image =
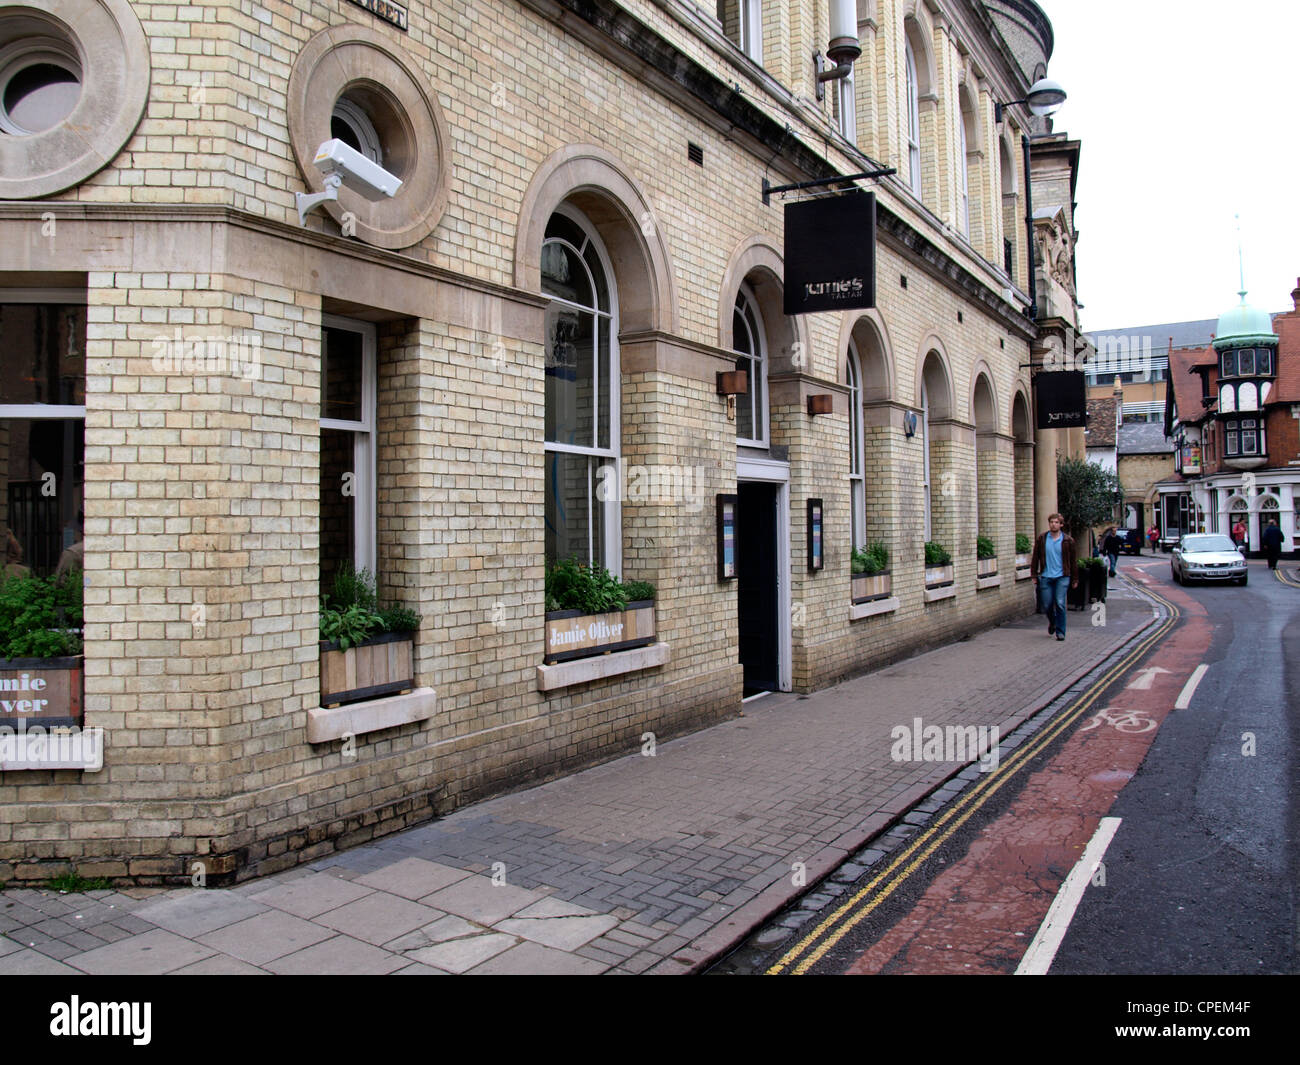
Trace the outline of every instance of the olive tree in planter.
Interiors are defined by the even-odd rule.
[[[571,558],[548,566],[545,580],[546,610],[545,655],[543,661],[547,664],[648,645],[655,641],[654,585],[634,580],[625,584],[601,566],[588,566]]]
[[[81,724],[84,679],[81,630],[83,622],[83,578],[81,570],[72,570],[60,576],[42,577],[29,574],[16,574],[0,578],[0,726],[18,727],[21,721],[29,725],[60,726]]]
[[[924,548],[925,554],[925,587],[931,588],[949,585],[954,582],[954,570],[950,553],[943,545],[932,541],[927,541]]]
[[[852,600],[853,604],[888,598],[892,590],[891,575],[888,566],[890,556],[887,548],[883,543],[875,542],[866,549],[854,549],[851,554]]]
[[[382,609],[378,608],[374,577],[365,569],[358,571],[346,564],[338,571],[331,592],[322,598],[320,618],[321,684],[321,705],[327,707],[408,691],[414,688],[414,633],[421,618],[406,606],[397,605]]]
[[[977,577],[982,578],[994,576],[998,573],[998,563],[996,546],[990,537],[983,535],[978,535],[976,543]]]

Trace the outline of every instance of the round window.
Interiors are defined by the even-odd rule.
[[[53,38],[37,38],[14,41],[0,51],[0,131],[13,136],[23,136],[44,132],[55,127],[70,115],[80,99],[82,84],[81,68],[75,52],[66,43]]]
[[[355,101],[343,96],[336,103],[331,117],[330,128],[331,137],[339,139],[371,161],[383,166],[383,151],[379,134],[368,114]]]

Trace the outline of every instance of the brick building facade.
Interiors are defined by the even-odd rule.
[[[1247,551],[1261,554],[1261,532],[1272,521],[1284,534],[1283,552],[1294,556],[1300,524],[1300,342],[1300,282],[1298,278],[1293,311],[1274,315],[1249,306],[1242,291],[1240,304],[1220,316],[1213,343],[1200,351],[1175,353],[1170,362],[1171,388],[1166,407],[1165,432],[1175,443],[1175,474],[1156,486],[1161,496],[1161,532],[1168,542],[1189,531],[1230,533],[1238,523],[1245,527]]]
[[[819,101],[812,54],[827,51],[826,3],[528,0],[398,6],[319,0],[161,5],[125,0],[0,3],[4,135],[0,135],[0,513],[34,572],[48,574],[71,544],[84,552],[84,725],[105,730],[102,769],[11,769],[0,773],[0,880],[42,878],[74,864],[86,875],[233,878],[271,870],[530,782],[734,715],[748,686],[806,690],[1031,609],[1030,584],[1015,572],[1015,539],[1054,498],[1055,433],[1035,438],[1028,366],[1045,355],[1028,293],[1036,271],[1040,316],[1074,324],[1074,294],[1058,260],[1036,266],[1026,231],[1025,143],[1044,127],[1016,102],[1047,67],[1052,28],[1029,0],[862,0],[855,11],[862,57]],[[763,200],[762,186],[891,168],[878,182],[876,308],[786,317],[782,199]],[[335,707],[321,704],[320,596],[343,561],[375,571],[380,601],[417,609],[412,691]],[[597,657],[543,664],[545,567],[569,553],[656,586],[655,643]],[[315,150],[340,137],[402,179],[398,195],[372,203],[347,188],[300,224],[296,195],[325,188]],[[854,604],[849,552],[880,541],[891,553],[889,595]],[[717,497],[736,496],[740,580],[719,580]],[[932,539],[953,554],[952,583],[927,588],[923,544]],[[808,500],[821,500],[822,569],[809,566]],[[977,576],[976,534],[995,540],[997,575]],[[748,368],[748,392],[719,396],[718,373]],[[1069,237],[1073,223],[1058,211],[1045,221]]]

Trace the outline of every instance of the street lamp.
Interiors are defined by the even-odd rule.
[[[1048,78],[1041,78],[1030,87],[1025,98],[1001,103],[995,103],[995,124],[1001,124],[1004,109],[1015,104],[1027,104],[1031,113],[1041,117],[1052,113],[1066,100],[1067,94],[1060,84]]]

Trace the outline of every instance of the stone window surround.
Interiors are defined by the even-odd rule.
[[[348,213],[356,237],[369,244],[391,250],[409,248],[433,232],[446,208],[450,190],[451,136],[431,84],[416,61],[381,30],[345,22],[317,34],[301,49],[290,76],[287,95],[288,137],[308,192],[324,190],[324,176],[312,161],[320,144],[330,139],[330,122],[337,101],[346,93],[361,93],[384,114],[370,115],[383,139],[386,166],[404,182],[394,197],[373,204],[346,188],[340,189],[338,202],[325,202],[324,209],[341,227]],[[402,165],[409,158],[415,166]]]
[[[44,132],[22,136],[0,133],[0,200],[41,198],[74,187],[107,166],[125,147],[145,114],[151,79],[151,59],[147,37],[128,0],[40,0],[40,5],[7,5],[0,9],[0,46],[35,34],[68,42],[80,59],[82,93],[66,119]]]

